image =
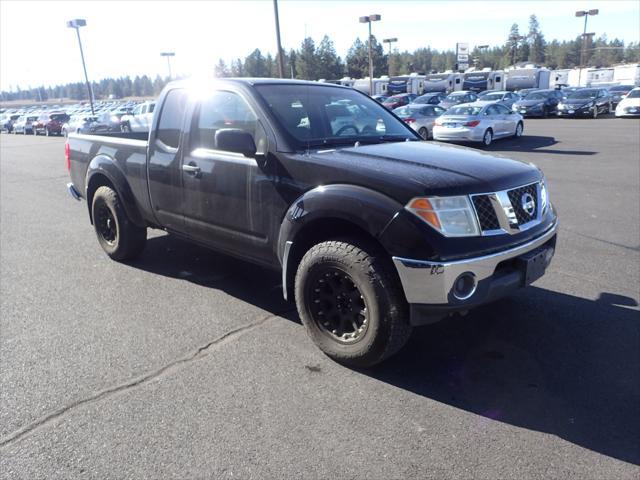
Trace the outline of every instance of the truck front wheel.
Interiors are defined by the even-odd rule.
[[[146,228],[139,227],[130,221],[116,192],[108,186],[101,186],[95,192],[92,204],[92,215],[94,227],[99,242],[104,251],[114,260],[121,261],[135,259],[142,251],[146,242]]]
[[[410,337],[412,329],[408,322],[408,310],[397,275],[389,261],[374,245],[369,245],[356,239],[346,239],[322,242],[311,248],[303,257],[298,268],[295,281],[295,296],[298,313],[311,339],[328,356],[341,363],[356,367],[367,367],[377,364],[400,350]]]

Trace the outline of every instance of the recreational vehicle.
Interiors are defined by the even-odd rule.
[[[477,92],[489,90],[504,90],[504,71],[492,71],[488,68],[481,71],[476,71],[468,72],[463,74],[463,81],[462,90],[467,90]]]

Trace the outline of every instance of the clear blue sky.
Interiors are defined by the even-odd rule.
[[[74,32],[66,27],[65,21],[74,18],[86,18],[88,26],[81,30],[90,79],[129,75],[167,75],[166,61],[158,55],[163,50],[175,50],[174,72],[187,75],[211,73],[218,57],[227,61],[245,56],[257,47],[263,51],[275,53],[272,0],[246,1],[34,1],[0,0],[0,89],[56,84],[83,80],[77,42]],[[546,39],[570,39],[582,32],[582,20],[574,17],[575,10],[599,8],[600,14],[589,19],[588,30],[627,42],[638,42],[640,38],[640,1],[587,0],[577,1],[377,1],[327,0],[321,1],[279,0],[283,48],[297,48],[306,34],[318,41],[327,33],[334,41],[338,53],[343,57],[356,37],[367,38],[366,25],[358,23],[358,16],[376,13],[382,14],[382,20],[373,24],[373,33],[379,38],[398,37],[397,48],[411,50],[425,46],[440,49],[455,49],[455,42],[468,42],[471,46],[484,44],[497,45],[504,43],[512,23],[519,23],[521,31],[526,31],[529,14],[536,14]]]

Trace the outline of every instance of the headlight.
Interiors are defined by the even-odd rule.
[[[457,196],[455,197],[442,197],[414,198],[406,205],[406,209],[427,223],[445,236],[450,237],[477,236],[481,234],[469,197],[465,196]]]
[[[549,203],[549,197],[545,179],[543,177],[543,179],[540,183],[540,190],[541,210],[542,214],[545,214]]]

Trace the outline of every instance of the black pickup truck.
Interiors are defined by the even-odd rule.
[[[542,277],[555,251],[557,221],[542,172],[535,166],[465,148],[425,142],[392,113],[362,93],[346,87],[311,82],[265,79],[223,79],[204,84],[177,82],[169,84],[160,95],[149,134],[122,133],[109,136],[70,134],[64,149],[71,178],[68,189],[74,199],[85,199],[100,245],[111,258],[121,261],[133,260],[144,249],[147,228],[162,229],[201,245],[281,271],[284,298],[294,300],[307,332],[320,349],[338,361],[355,366],[371,366],[398,351],[408,339],[413,328],[497,299]]]

